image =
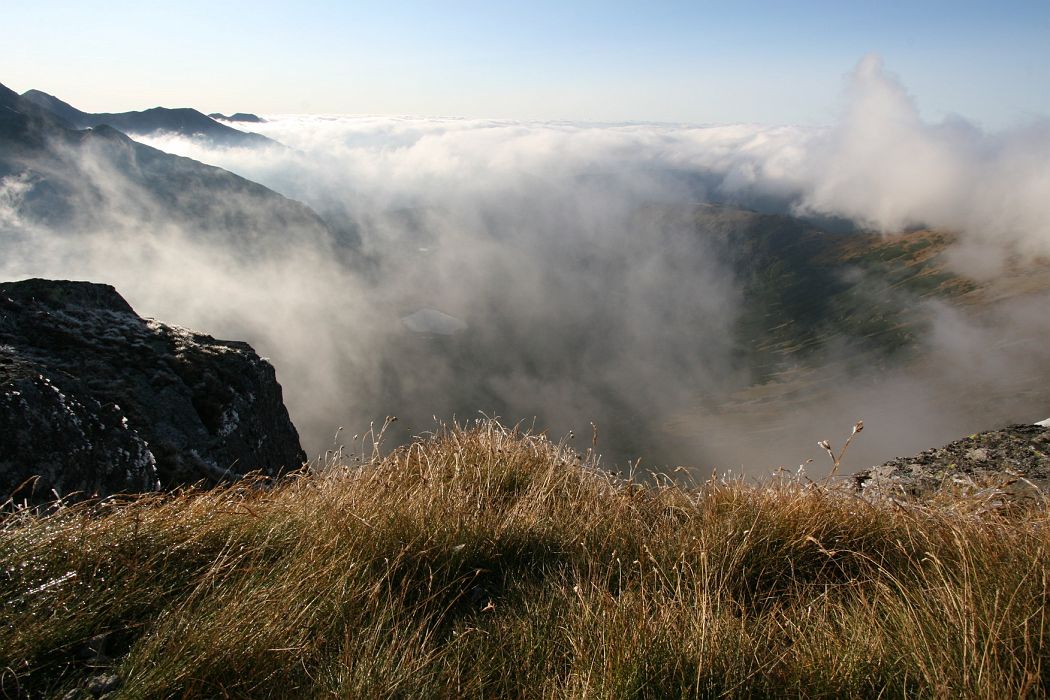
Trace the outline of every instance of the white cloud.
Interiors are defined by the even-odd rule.
[[[216,149],[168,135],[141,140],[165,150],[218,165],[314,206],[346,239],[359,241],[348,261],[336,259],[325,245],[247,256],[119,201],[128,191],[123,177],[92,161],[110,203],[108,213],[75,237],[38,235],[34,249],[7,250],[0,274],[86,277],[115,284],[142,312],[214,333],[247,338],[276,363],[294,417],[315,452],[340,423],[355,431],[391,412],[410,417],[397,425],[428,430],[430,415],[469,417],[477,410],[499,410],[511,421],[539,415],[557,432],[585,430],[590,419],[613,422],[621,456],[655,448],[671,415],[748,378],[731,337],[743,301],[734,279],[680,216],[640,218],[647,207],[725,201],[769,210],[844,217],[888,233],[917,223],[960,230],[967,241],[1001,256],[1015,250],[1050,255],[1050,126],[1044,121],[1004,133],[988,134],[959,119],[935,125],[922,122],[909,95],[875,57],[865,57],[852,76],[842,121],[826,129],[779,126],[605,125],[359,116],[276,115],[259,124],[237,124],[279,140],[288,148]],[[944,314],[951,321],[930,338],[945,359],[937,382],[896,374],[876,391],[844,388],[839,397],[782,423],[810,447],[834,418],[883,416],[899,445],[929,438],[928,428],[973,430],[971,409],[943,409],[944,386],[959,388],[970,380],[966,371],[953,372],[952,346],[973,353],[1010,326],[968,331],[965,319]],[[773,457],[775,448],[752,439],[747,425],[725,422],[731,449],[709,458],[791,461],[795,456]],[[463,321],[467,329],[446,339],[412,334],[399,321],[420,309],[433,309]],[[1002,362],[988,361],[974,370],[992,382],[1007,373]],[[8,183],[0,200],[26,194]],[[259,233],[277,240],[288,232],[273,230]]]
[[[934,125],[924,122],[900,81],[885,70],[877,54],[864,57],[849,77],[843,118],[835,125],[824,129],[781,126],[600,125],[368,116],[272,115],[267,123],[243,126],[281,141],[292,149],[264,152],[231,149],[212,152],[182,140],[160,137],[148,141],[165,149],[218,164],[323,208],[328,201],[352,199],[356,206],[377,207],[469,201],[539,182],[556,189],[579,175],[604,174],[659,198],[671,182],[661,175],[670,170],[690,170],[702,175],[707,197],[768,204],[771,197],[799,212],[848,218],[863,226],[890,233],[918,224],[958,230],[978,241],[990,241],[1034,255],[1050,253],[1050,119],[1001,132],[987,133],[958,117]]]

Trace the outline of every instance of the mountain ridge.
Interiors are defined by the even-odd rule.
[[[53,113],[74,127],[81,129],[107,125],[131,135],[144,135],[160,133],[173,133],[192,138],[203,139],[209,144],[221,146],[252,147],[279,146],[277,142],[262,135],[244,132],[217,121],[195,109],[156,107],[144,110],[118,113],[91,113],[85,112],[54,96],[39,90],[31,89],[21,94],[21,99]]]
[[[0,177],[24,178],[29,190],[15,208],[27,220],[65,228],[67,236],[83,228],[105,228],[115,204],[123,217],[149,222],[164,218],[198,238],[210,238],[224,246],[238,245],[246,255],[269,244],[290,245],[302,239],[329,246],[333,234],[326,223],[308,206],[226,170],[141,144],[114,126],[102,123],[86,129],[74,128],[63,118],[0,84]],[[229,233],[229,240],[216,239],[212,232]],[[126,191],[129,186],[135,190],[132,197]]]

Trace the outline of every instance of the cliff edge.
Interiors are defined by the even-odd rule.
[[[138,316],[112,286],[100,284],[35,279],[0,284],[0,498],[35,504],[66,496],[84,497],[171,488],[204,480],[217,483],[256,470],[273,477],[306,461],[297,432],[287,413],[273,367],[246,343],[223,340]]]

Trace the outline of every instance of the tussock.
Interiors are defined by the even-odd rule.
[[[364,450],[356,461],[339,454],[324,474],[299,474],[267,489],[243,481],[230,487],[63,507],[46,516],[11,512],[0,527],[0,695],[58,697],[104,672],[118,674],[121,697],[771,697],[1034,697],[1047,695],[1048,517],[1042,509],[1000,514],[935,502],[920,506],[872,505],[831,482],[814,484],[787,477],[760,485],[714,479],[703,484],[640,483],[611,476],[563,445],[486,420],[447,429],[386,455]]]

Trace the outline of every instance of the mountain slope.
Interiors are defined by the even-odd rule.
[[[661,210],[659,217],[675,216],[684,220],[681,226],[703,241],[734,275],[745,299],[736,329],[741,354],[749,355],[759,378],[812,356],[834,340],[847,340],[863,361],[910,351],[921,339],[928,321],[927,302],[941,302],[976,314],[998,302],[1050,291],[1050,260],[1017,260],[992,279],[970,279],[950,264],[950,254],[956,238],[951,232],[922,230],[886,236],[867,233],[834,234],[792,216],[765,214],[743,209],[704,204],[685,212]],[[656,213],[645,219],[652,227]]]
[[[52,95],[33,89],[25,92],[20,97],[23,102],[32,104],[55,115],[64,121],[70,126],[76,128],[86,128],[88,124],[80,125],[93,116],[80,110]]]
[[[228,171],[140,144],[113,128],[103,125],[84,130],[71,129],[66,120],[0,85],[0,175],[18,182],[24,190],[12,207],[23,222],[51,227],[71,235],[78,231],[137,226],[147,230],[174,226],[192,235],[249,254],[272,245],[293,245],[299,240],[327,246],[332,235],[324,221],[308,207]]]
[[[837,425],[863,418],[883,434],[873,442],[868,433],[851,450],[852,464],[871,464],[986,425],[1034,420],[1047,412],[1046,381],[1050,380],[1045,359],[1045,304],[1050,298],[1050,260],[1015,260],[993,279],[970,278],[952,265],[956,238],[951,232],[922,230],[886,236],[860,232],[836,235],[807,225],[794,218],[705,205],[675,216],[692,223],[694,236],[708,241],[731,269],[743,298],[733,332],[736,366],[746,369],[744,382],[722,393],[697,393],[689,405],[668,412],[660,429],[666,446],[673,439],[683,440],[677,458],[685,461],[706,450],[718,458],[751,465],[768,460],[768,445],[778,445],[783,452],[809,456],[816,440],[836,433],[812,433],[815,425]]]

